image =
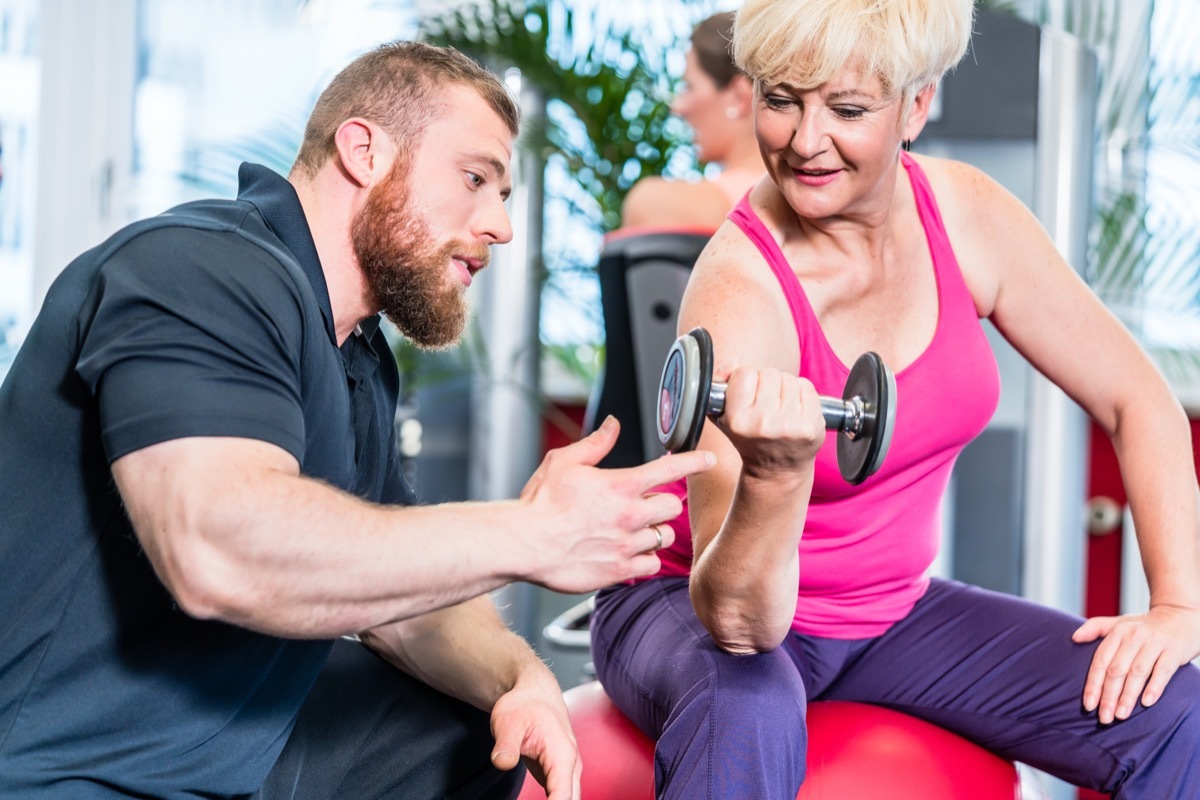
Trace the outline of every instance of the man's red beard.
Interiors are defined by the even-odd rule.
[[[451,278],[450,265],[453,256],[477,258],[485,265],[489,254],[485,246],[474,246],[455,240],[439,244],[431,237],[428,223],[420,208],[411,202],[411,192],[400,173],[407,169],[406,159],[399,155],[388,177],[371,191],[364,206],[352,223],[351,233],[353,248],[365,276],[373,304],[409,339],[419,346],[431,349],[447,348],[459,340],[469,317],[464,285]]]

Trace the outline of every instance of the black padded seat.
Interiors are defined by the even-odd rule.
[[[606,363],[589,400],[584,426],[590,432],[610,413],[622,423],[618,442],[600,466],[623,467],[645,463],[664,452],[653,425],[659,382],[664,361],[675,338],[679,305],[693,264],[711,236],[711,230],[622,230],[609,235],[599,258],[598,269],[606,337]]]

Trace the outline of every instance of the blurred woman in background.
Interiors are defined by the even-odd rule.
[[[627,195],[622,211],[622,227],[694,227],[715,231],[724,221],[727,214],[756,181],[764,175],[765,169],[754,134],[752,83],[734,65],[729,49],[734,17],[733,11],[713,15],[697,25],[692,34],[683,77],[683,88],[672,103],[672,111],[691,126],[699,161],[719,165],[722,171],[714,178],[692,181],[648,177],[637,182]]]

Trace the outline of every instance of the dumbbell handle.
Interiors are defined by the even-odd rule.
[[[862,398],[856,395],[846,400],[824,396],[819,398],[826,429],[844,432],[852,440],[862,431],[866,416],[866,407]],[[710,385],[708,402],[706,408],[708,415],[721,416],[724,411],[727,388],[727,384],[714,381]]]

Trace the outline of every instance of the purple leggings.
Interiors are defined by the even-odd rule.
[[[1031,765],[1071,783],[1111,793],[1122,800],[1194,800],[1200,793],[1200,671],[1190,664],[1175,675],[1161,699],[1151,708],[1137,707],[1129,719],[1105,726],[1082,708],[1082,687],[1096,644],[1075,645],[1069,637],[1082,620],[1020,599],[951,581],[935,580],[908,616],[880,637],[863,640],[834,640],[792,633],[776,651],[752,656],[732,656],[718,649],[693,612],[685,578],[660,578],[629,586],[609,587],[598,594],[591,627],[593,657],[598,676],[615,703],[657,743],[654,755],[657,798],[794,798],[804,778],[806,743],[805,709],[808,700],[852,700],[887,706],[940,725],[1004,757]]]

